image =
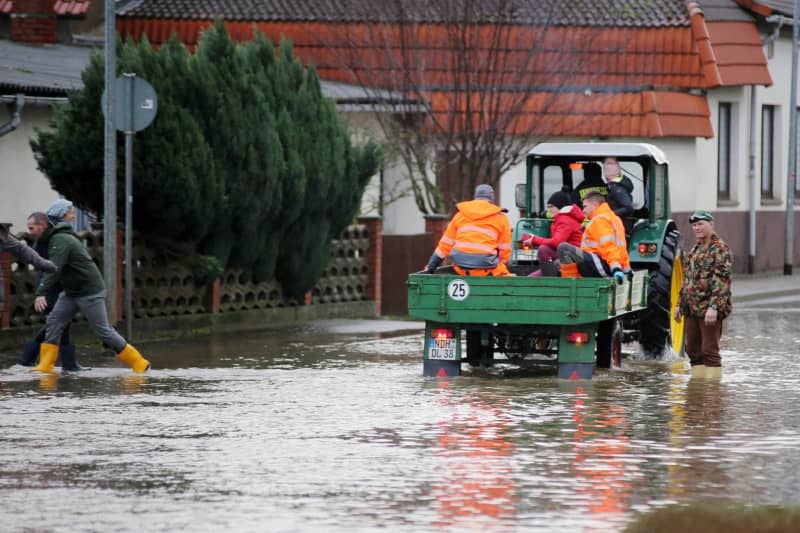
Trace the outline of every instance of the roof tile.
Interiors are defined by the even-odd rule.
[[[90,0],[57,0],[54,4],[54,10],[57,15],[74,16],[84,15],[90,6]]]
[[[536,0],[485,0],[473,3],[429,0],[400,0],[389,4],[372,0],[321,0],[314,2],[295,2],[283,0],[144,0],[123,7],[117,12],[120,17],[163,18],[194,20],[221,17],[227,20],[272,21],[305,21],[346,22],[350,21],[393,22],[410,19],[419,22],[441,22],[451,18],[452,12],[469,13],[472,20],[486,22],[509,20],[522,24],[529,24],[648,27],[689,25],[683,0]]]

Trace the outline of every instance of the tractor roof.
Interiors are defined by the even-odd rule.
[[[554,143],[542,143],[535,146],[527,155],[538,157],[559,157],[592,158],[615,157],[622,159],[633,159],[643,157],[653,158],[659,164],[668,164],[666,156],[662,150],[652,144],[644,143],[564,143],[556,142]]]

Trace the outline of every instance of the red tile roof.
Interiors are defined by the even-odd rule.
[[[398,2],[367,0],[316,0],[312,2],[277,0],[145,0],[117,10],[119,17],[190,20],[200,20],[220,17],[231,21],[364,22],[396,23],[402,21],[437,23],[452,19],[453,13],[471,12],[472,20],[494,21],[499,17],[522,25],[577,26],[652,27],[689,25],[683,0],[484,0],[467,4],[456,2],[432,2],[428,0],[402,0]]]
[[[494,76],[489,83],[511,96],[523,87],[536,89],[518,122],[507,127],[521,132],[536,120],[553,135],[661,137],[666,136],[713,136],[706,97],[688,93],[692,90],[739,85],[772,83],[754,20],[747,21],[732,1],[716,0],[714,20],[707,21],[695,2],[684,5],[683,0],[646,1],[626,0],[625,4],[647,6],[639,17],[640,24],[612,28],[601,24],[545,27],[528,25],[509,26],[503,37],[509,51],[501,56],[490,56],[493,25],[476,26],[470,42],[475,43],[470,58],[475,76]],[[251,40],[254,28],[276,41],[284,37],[292,39],[296,54],[308,63],[315,63],[320,78],[399,91],[397,80],[397,64],[422,64],[413,83],[429,98],[437,114],[457,108],[452,92],[459,89],[455,71],[447,63],[454,49],[445,24],[428,23],[405,25],[331,21],[335,10],[326,8],[348,2],[344,0],[321,0],[317,19],[309,20],[310,3],[147,0],[117,19],[119,33],[139,39],[145,32],[152,44],[164,43],[174,32],[186,45],[197,45],[201,32],[212,24],[210,17],[203,18],[198,7],[191,9],[189,3],[209,9],[203,13],[234,4],[261,11],[281,7],[280,16],[253,15],[246,21],[242,11],[225,25],[235,40]],[[657,10],[680,4],[684,18],[657,18]],[[160,13],[178,15],[182,5],[187,11],[178,18],[143,18]],[[400,34],[414,32],[402,48]],[[295,20],[286,20],[285,12],[295,13]],[[593,0],[599,5],[607,0]]]
[[[55,14],[61,16],[77,16],[85,14],[91,5],[91,0],[56,0],[53,9]],[[15,2],[12,0],[0,0],[0,14],[9,14],[13,12]],[[24,2],[17,1],[17,10],[24,9]],[[94,0],[98,2],[103,0]]]
[[[90,6],[90,0],[55,0],[54,9],[57,15],[68,16],[77,16],[85,14]]]
[[[583,92],[553,93],[540,92],[529,95],[513,123],[491,126],[500,127],[513,133],[526,134],[532,131],[541,136],[610,137],[661,137],[690,136],[713,137],[713,132],[709,118],[710,112],[707,101],[704,96],[662,91],[644,91],[620,93],[588,93]],[[461,111],[456,127],[461,128],[468,115],[464,111],[466,98],[459,98],[461,105],[453,105],[454,95],[450,92],[435,92],[426,94],[432,107],[434,120],[445,121],[450,119],[450,109],[457,106]],[[491,127],[480,123],[481,117],[478,111],[469,118],[472,128],[478,129]],[[484,95],[475,94],[473,98],[473,109],[481,109],[480,102]],[[525,97],[519,94],[508,96],[509,100]]]

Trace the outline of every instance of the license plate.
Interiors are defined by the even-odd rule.
[[[453,338],[447,339],[430,339],[429,344],[428,359],[447,360],[456,360],[457,356],[456,346],[457,339]]]
[[[518,261],[535,261],[537,256],[536,249],[532,250],[518,250],[517,253],[517,257],[516,257]]]

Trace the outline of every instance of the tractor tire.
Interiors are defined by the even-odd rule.
[[[489,346],[481,346],[481,331],[466,331],[466,347],[467,355],[466,359],[468,364],[472,367],[484,366],[485,367],[492,366],[494,359],[493,339],[490,333]]]
[[[683,277],[683,262],[682,239],[677,229],[671,229],[665,237],[658,266],[650,271],[646,309],[641,314],[639,320],[639,341],[645,358],[660,359],[671,352],[677,356],[682,356],[684,347],[683,322],[674,321],[674,312],[678,304],[679,293]]]
[[[619,368],[621,365],[622,325],[620,320],[616,319],[611,319],[600,323],[597,334],[596,345],[596,368]]]

